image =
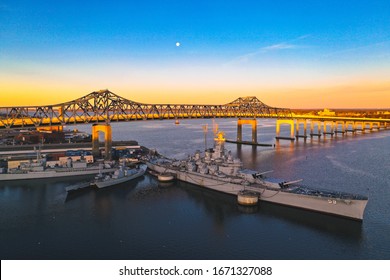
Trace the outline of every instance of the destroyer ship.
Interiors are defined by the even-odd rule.
[[[147,167],[145,164],[141,164],[138,166],[133,168],[129,168],[123,165],[120,165],[115,171],[112,175],[106,174],[108,175],[104,175],[100,173],[95,178],[95,180],[93,184],[97,186],[99,188],[103,188],[123,183],[137,178],[141,176],[145,173]]]
[[[146,160],[147,167],[158,174],[170,174],[179,180],[217,191],[233,195],[238,196],[244,192],[249,192],[256,195],[258,200],[270,202],[343,217],[352,219],[362,221],[365,208],[368,201],[367,197],[362,195],[328,190],[321,190],[308,187],[299,184],[301,180],[297,180],[288,182],[281,180],[267,177],[265,172],[259,172],[252,170],[244,169],[241,160],[233,157],[230,152],[226,152],[224,145],[225,140],[222,132],[218,132],[216,137],[213,149],[207,149],[204,154],[198,151],[186,160],[176,160],[164,157],[158,154],[152,155]]]

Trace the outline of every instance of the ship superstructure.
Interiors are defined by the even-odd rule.
[[[39,179],[77,176],[92,175],[100,173],[108,173],[113,172],[116,170],[113,166],[113,162],[102,162],[93,164],[89,163],[85,159],[81,158],[80,160],[74,160],[69,156],[63,165],[54,166],[56,167],[47,166],[46,159],[41,157],[39,149],[38,151],[36,160],[31,160],[27,162],[20,163],[19,167],[9,169],[5,172],[0,173],[0,181],[28,180],[35,179]]]

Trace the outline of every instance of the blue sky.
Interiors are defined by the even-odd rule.
[[[273,104],[286,96],[294,100],[294,92],[299,90],[308,91],[305,98],[314,101],[329,88],[351,87],[356,95],[370,90],[367,84],[376,85],[371,89],[376,92],[381,91],[384,99],[390,84],[390,1],[233,1],[52,1],[0,0],[0,82],[4,81],[7,91],[19,95],[27,87],[43,94],[38,101],[52,101],[47,96],[56,86],[68,89],[70,99],[101,88],[107,88],[130,99],[150,102],[175,101],[201,102],[212,93],[218,99],[236,97],[242,95],[262,95]],[[323,100],[325,106],[337,106],[336,100]],[[175,42],[181,42],[180,47],[176,47]]]

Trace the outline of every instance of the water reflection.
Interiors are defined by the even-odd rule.
[[[67,192],[66,195],[64,203],[70,202],[74,200],[76,200],[84,196],[86,196],[91,193],[97,191],[92,187],[93,186],[81,189],[80,189],[76,191]]]
[[[246,214],[253,214],[258,212],[259,210],[259,206],[257,205],[253,205],[249,206],[241,205],[237,204],[237,208],[239,212]]]
[[[245,162],[250,164],[253,165],[256,161],[258,154],[261,148],[256,146],[248,145],[236,144],[236,157],[242,159],[240,160],[245,160]],[[243,146],[245,146],[245,150],[243,150]]]
[[[296,144],[294,143],[299,141],[281,140],[276,140],[275,143],[275,151],[278,152],[285,152],[287,151],[291,153],[291,151],[292,153]]]

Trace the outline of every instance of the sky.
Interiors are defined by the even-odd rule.
[[[56,1],[30,0],[0,0],[0,106],[35,105],[50,105],[73,100],[96,90],[107,89],[129,100],[147,103],[225,104],[241,96],[255,96],[270,106],[292,108],[390,108],[390,0],[339,1],[277,0],[229,1],[225,0],[203,1],[112,0],[88,1],[60,0]]]

